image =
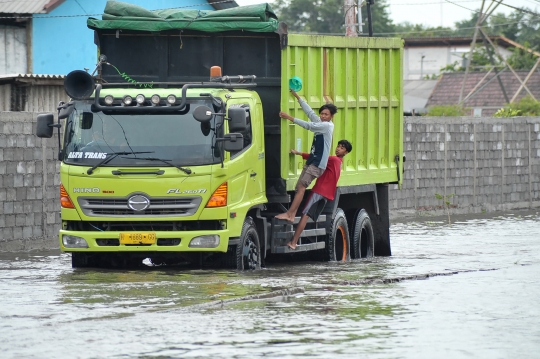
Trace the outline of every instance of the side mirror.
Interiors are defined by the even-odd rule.
[[[239,133],[229,133],[224,136],[224,138],[218,140],[220,140],[224,142],[224,150],[229,152],[240,151],[242,150],[244,146],[243,135]]]
[[[51,138],[53,135],[53,128],[55,127],[54,122],[54,118],[53,114],[49,113],[45,114],[41,114],[37,116],[36,136],[42,138]]]
[[[213,113],[211,109],[209,107],[205,106],[198,106],[193,112],[193,117],[198,121],[202,123],[205,123],[210,121],[212,117]]]
[[[245,108],[239,108],[235,107],[228,110],[229,118],[229,132],[241,132],[246,130],[247,126],[247,112]]]

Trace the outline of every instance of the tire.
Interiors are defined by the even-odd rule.
[[[349,232],[346,218],[343,210],[338,208],[330,226],[327,231],[325,252],[326,254],[326,260],[331,261],[345,261],[350,259],[350,247]]]
[[[365,209],[361,209],[357,214],[351,239],[352,245],[351,258],[355,259],[366,258],[372,258],[374,255],[374,233],[370,217]]]
[[[262,260],[259,237],[256,228],[254,221],[251,217],[247,217],[243,225],[240,241],[239,245],[233,246],[229,246],[225,261],[226,266],[230,268],[234,268],[238,270],[256,270],[261,269]]]

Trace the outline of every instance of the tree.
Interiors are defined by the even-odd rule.
[[[513,53],[507,60],[510,65],[515,70],[529,70],[533,68],[538,59],[538,57],[525,50],[518,48],[514,48]],[[525,41],[524,47],[529,50],[529,43]]]
[[[465,36],[472,37],[474,33],[474,29],[476,26],[478,19],[479,15],[477,12],[473,12],[475,13],[472,13],[470,18],[465,20],[459,21],[454,23],[454,27],[456,28],[455,32],[451,35],[456,36]]]
[[[272,7],[278,16],[279,20],[288,24],[289,31],[296,32],[302,32],[326,34],[345,34],[344,20],[345,14],[343,0],[277,0],[272,3]],[[372,11],[373,29],[374,34],[381,33],[386,33],[381,36],[390,36],[386,34],[394,31],[394,26],[390,17],[386,0],[380,0],[371,6]],[[362,17],[365,24],[364,33],[367,33],[367,17],[366,6],[362,10]]]
[[[403,22],[395,25],[395,31],[399,36],[403,38],[412,37],[428,37],[447,36],[453,32],[452,28],[444,27],[431,27],[425,26],[421,24],[413,24],[409,22]]]

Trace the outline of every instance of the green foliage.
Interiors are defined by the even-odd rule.
[[[450,215],[449,209],[451,204],[450,199],[456,194],[441,195],[443,194],[435,193],[435,197],[439,200],[441,200],[444,202],[444,206],[446,209],[448,216],[448,222],[449,226],[451,224]]]
[[[493,117],[502,118],[509,117],[513,117],[520,116],[521,111],[508,108],[502,108],[493,114]]]
[[[516,103],[513,103],[508,105],[511,110],[518,111],[520,112],[521,116],[540,116],[540,101],[534,100],[531,96],[527,95],[520,100]]]
[[[289,31],[296,32],[310,33],[333,34],[345,34],[344,20],[345,14],[342,0],[276,0],[272,3],[272,7],[278,16],[279,20],[288,24]],[[394,26],[390,17],[386,0],[380,0],[371,6],[374,33],[390,33],[394,31]],[[362,7],[362,14],[365,24],[363,33],[367,33],[367,12],[366,7]],[[380,35],[383,36],[391,36],[389,35]]]
[[[470,66],[470,71],[487,71],[493,67],[488,53],[485,47],[477,45],[472,55],[472,62]],[[454,63],[441,67],[440,71],[441,73],[456,72],[463,72],[467,69],[458,61],[454,61]],[[494,57],[493,58],[496,67],[502,66],[501,62],[498,58]],[[467,53],[462,55],[464,58],[469,56],[469,53]]]
[[[540,23],[537,16],[520,11],[515,10],[515,11],[507,15],[500,13],[491,16],[489,24],[491,25],[489,32],[492,34],[501,35],[506,37],[521,44],[525,44],[527,42],[532,49],[540,49]]]
[[[465,68],[461,66],[459,62],[457,61],[454,62],[454,63],[446,65],[446,66],[440,68],[440,72],[443,73],[454,72],[465,71]]]
[[[428,80],[435,80],[437,79],[442,75],[438,74],[432,74],[430,75],[425,75],[424,74],[423,79]]]
[[[446,27],[430,27],[420,24],[413,24],[409,22],[403,22],[405,23],[396,24],[394,27],[394,31],[399,34],[395,35],[403,38],[412,37],[434,37],[451,34],[454,30],[450,28]]]
[[[479,13],[477,12],[472,12],[470,17],[471,18],[460,21],[454,23],[456,30],[453,34],[453,36],[468,36],[472,37],[474,33],[474,29],[476,25],[478,19]]]
[[[442,105],[438,106],[433,106],[428,108],[427,116],[436,116],[434,117],[443,116],[466,116],[470,114],[470,109],[464,107],[460,105]]]
[[[343,1],[339,0],[329,0],[325,1],[309,0],[276,0],[272,6],[277,15],[279,20],[288,24],[288,30],[294,32],[321,33],[345,33],[344,22],[344,14]]]
[[[510,65],[515,70],[521,70],[519,69],[529,70],[533,68],[538,58],[533,54],[529,52],[533,50],[529,48],[529,43],[525,41],[524,45],[526,50],[518,48],[514,48],[514,50],[512,54],[507,60]]]

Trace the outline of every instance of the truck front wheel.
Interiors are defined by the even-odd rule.
[[[366,258],[370,258],[374,256],[374,236],[373,229],[370,217],[365,209],[361,209],[358,213],[355,221],[351,239],[352,245],[352,249],[351,256],[353,259]]]
[[[350,258],[349,253],[350,240],[349,239],[349,232],[345,215],[342,209],[338,208],[329,229],[327,232],[326,244],[325,248],[326,254],[326,259],[329,261],[345,261]]]
[[[227,258],[227,263],[232,265],[229,267],[236,267],[237,270],[256,270],[261,268],[261,254],[259,237],[256,228],[254,221],[251,217],[247,217],[243,225],[242,231],[239,244],[235,246],[231,246],[226,254]]]

